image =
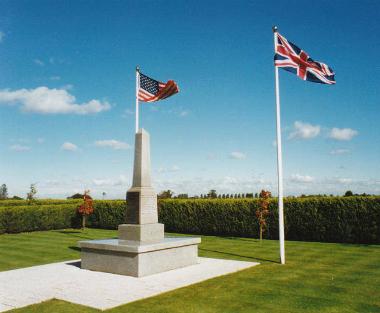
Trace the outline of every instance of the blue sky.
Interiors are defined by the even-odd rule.
[[[31,183],[37,183],[38,196],[60,198],[88,188],[99,198],[104,190],[109,198],[123,198],[131,183],[134,137],[135,65],[140,65],[143,73],[162,81],[174,79],[180,87],[180,93],[164,101],[141,105],[141,125],[151,134],[152,174],[156,190],[172,189],[177,193],[201,194],[213,188],[222,193],[256,192],[264,188],[276,193],[275,113],[272,25],[278,25],[280,33],[306,51],[316,60],[325,62],[335,70],[337,83],[334,87],[301,81],[293,74],[280,70],[280,79],[284,160],[285,194],[290,195],[318,193],[340,194],[349,189],[355,192],[380,193],[379,66],[374,63],[380,53],[379,34],[380,3],[376,1],[321,1],[301,4],[297,1],[268,2],[264,1],[2,1],[0,19],[0,183],[7,183],[11,195],[25,196]]]

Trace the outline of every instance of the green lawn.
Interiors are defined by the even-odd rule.
[[[278,264],[278,241],[265,241],[261,243],[255,239],[203,236],[199,252],[200,256],[253,261],[259,261],[262,265],[233,274],[217,278],[151,298],[118,307],[106,312],[156,313],[197,312],[229,312],[233,313],[247,312],[380,312],[380,246],[370,245],[355,245],[300,242],[286,242],[287,265]],[[0,271],[34,265],[79,258],[79,252],[76,247],[79,240],[112,237],[117,236],[115,231],[89,229],[84,232],[73,230],[39,232],[0,236]],[[43,303],[11,312],[50,312],[101,312],[96,310],[56,300]]]

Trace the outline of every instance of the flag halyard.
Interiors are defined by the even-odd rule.
[[[324,84],[335,84],[335,74],[331,68],[324,63],[315,61],[304,51],[289,41],[278,33],[276,33],[277,38],[275,42],[275,57],[274,55],[275,66],[295,74],[303,80],[307,80],[312,82]]]

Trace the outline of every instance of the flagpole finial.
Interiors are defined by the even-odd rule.
[[[140,70],[139,66],[137,64],[136,69],[136,71],[139,72]]]
[[[272,29],[275,34],[278,30],[278,27],[277,26],[273,26]]]

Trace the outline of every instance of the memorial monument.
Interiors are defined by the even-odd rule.
[[[132,186],[127,193],[126,223],[118,226],[118,239],[111,239],[84,241],[78,242],[81,249],[81,268],[92,270],[138,277],[149,275],[195,264],[198,260],[198,246],[201,238],[192,238],[164,237],[164,224],[158,223],[157,196],[151,185],[150,156],[150,143],[149,135],[144,129],[140,129],[135,136],[135,146],[133,180]]]

